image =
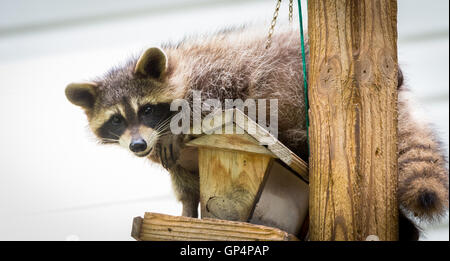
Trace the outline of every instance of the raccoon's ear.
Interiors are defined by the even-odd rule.
[[[95,102],[96,96],[96,92],[97,84],[95,83],[90,82],[86,82],[84,83],[72,83],[67,86],[65,90],[65,93],[68,100],[75,105],[83,107],[85,109],[91,109],[93,106]]]
[[[168,59],[164,51],[157,47],[153,47],[146,50],[140,57],[137,62],[134,72],[139,75],[153,77],[157,79],[161,79],[164,75],[167,69],[167,63]]]

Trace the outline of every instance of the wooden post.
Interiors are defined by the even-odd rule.
[[[398,209],[396,193],[397,183],[397,0],[329,0],[325,1],[311,0],[308,5],[310,55],[309,76],[310,122],[310,234],[311,240],[365,240],[370,235],[374,235],[383,240],[398,240]]]

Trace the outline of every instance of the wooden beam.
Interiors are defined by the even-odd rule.
[[[296,237],[278,229],[264,226],[251,224],[243,222],[230,221],[215,219],[198,219],[179,216],[172,216],[163,214],[151,213],[145,213],[144,218],[137,217],[134,221],[132,230],[134,231],[133,237],[143,241],[164,241],[168,240],[187,241],[256,241],[279,241],[298,240]]]
[[[382,240],[398,240],[398,210],[396,193],[397,181],[397,0],[332,0],[326,1],[310,0],[308,4],[308,9],[310,56],[309,72],[310,128],[310,230],[311,240],[364,240],[370,235],[376,235]]]

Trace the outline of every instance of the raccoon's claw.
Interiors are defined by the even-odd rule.
[[[169,147],[170,153],[170,159],[175,162],[175,159],[173,151],[173,146],[171,143]]]
[[[169,160],[167,158],[167,151],[166,147],[161,147],[163,146],[159,145],[159,154],[158,156],[160,160],[163,167],[163,168],[168,169],[169,169],[171,164],[169,164]]]
[[[162,148],[161,144],[158,143],[156,146],[156,152],[157,156],[161,163],[164,168],[166,168],[165,163],[162,156]]]
[[[167,168],[168,165],[168,163],[167,154],[166,147],[164,147],[163,150],[162,161],[163,159],[164,164]]]

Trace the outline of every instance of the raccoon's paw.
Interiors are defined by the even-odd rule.
[[[448,179],[441,180],[439,177],[443,177],[442,173],[435,173],[437,170],[431,167],[424,166],[420,167],[414,167],[410,168],[411,173],[409,173],[409,177],[403,180],[400,180],[399,187],[399,201],[403,208],[413,213],[415,217],[427,221],[433,221],[437,220],[443,216],[448,208],[449,201],[448,196]]]
[[[167,135],[160,139],[156,145],[156,153],[159,160],[163,167],[167,169],[171,169],[173,167],[177,164],[177,160],[179,159],[181,150],[184,146],[185,142],[185,135]]]

